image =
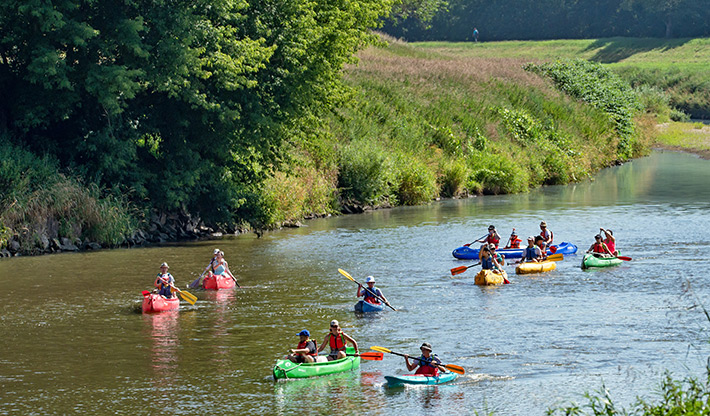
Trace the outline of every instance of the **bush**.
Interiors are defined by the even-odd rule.
[[[360,141],[349,144],[343,149],[340,156],[338,179],[338,187],[341,191],[341,195],[344,201],[350,203],[354,202],[367,205],[376,205],[386,201],[393,203],[392,187],[394,183],[395,175],[393,168],[393,163],[387,151],[381,148],[376,143]]]
[[[430,171],[426,165],[419,161],[411,161],[399,164],[400,168],[397,177],[398,184],[396,188],[396,193],[399,203],[406,205],[415,205],[431,201],[437,196],[436,176]]]
[[[690,116],[684,112],[680,110],[674,108],[670,110],[669,118],[673,121],[682,122],[689,122],[690,120]]]
[[[465,193],[467,189],[467,183],[470,173],[469,169],[463,161],[456,160],[442,162],[440,169],[441,173],[438,182],[440,190],[440,194],[445,197],[456,197]]]
[[[641,104],[647,113],[652,113],[658,115],[663,120],[668,119],[670,114],[670,99],[669,95],[658,87],[643,84],[635,89]]]

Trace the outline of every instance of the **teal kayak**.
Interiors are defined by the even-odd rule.
[[[615,266],[620,264],[624,261],[616,257],[596,257],[592,254],[585,254],[582,263],[581,268],[584,269],[595,267],[606,267]]]
[[[306,378],[326,375],[348,371],[356,369],[360,366],[360,357],[348,356],[342,359],[332,361],[311,363],[302,363],[298,364],[286,359],[278,360],[273,369],[273,375],[274,379]],[[355,349],[351,347],[346,347],[346,354],[355,354]]]
[[[450,372],[445,373],[440,373],[438,377],[410,374],[399,376],[384,376],[387,382],[389,387],[396,387],[408,384],[431,385],[436,385],[446,383],[455,380],[457,376],[456,373]]]

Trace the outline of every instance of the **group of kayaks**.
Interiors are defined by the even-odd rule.
[[[172,298],[167,298],[159,294],[151,292],[146,290],[142,292],[143,296],[142,307],[142,313],[157,313],[161,312],[174,311],[180,309],[180,300],[178,294],[186,301],[192,304],[196,302],[197,298],[193,295],[185,290],[180,290],[175,287],[173,289],[174,293]],[[232,277],[225,275],[211,274],[203,279],[202,285],[205,290],[221,290],[232,289],[236,286],[236,282]]]

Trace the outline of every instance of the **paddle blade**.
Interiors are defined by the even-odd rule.
[[[202,276],[200,276],[194,281],[188,285],[188,289],[189,288],[195,289],[199,287],[199,284]]]
[[[347,272],[342,269],[338,269],[339,273],[340,273],[344,276],[351,280],[351,281],[355,282],[354,278]]]
[[[386,353],[391,353],[392,351],[386,348],[378,346],[371,346],[370,349],[381,352]]]
[[[625,261],[632,261],[632,258],[627,256],[617,256],[618,259]]]
[[[553,261],[560,261],[564,260],[564,258],[563,254],[559,253],[561,254],[554,254],[547,257],[546,260]]]
[[[443,366],[445,367],[445,368],[453,372],[458,374],[463,375],[465,374],[465,370],[463,367],[456,365],[448,364]]]
[[[141,292],[144,297],[149,296],[151,292],[146,290],[144,290]]]
[[[450,270],[452,276],[460,274],[464,272],[468,269],[468,266],[460,266]]]
[[[383,360],[383,353],[379,352],[364,352],[366,353],[362,353],[359,355],[361,359],[368,360],[374,360],[379,361]]]
[[[557,251],[557,247],[555,246],[551,246],[550,249],[551,253],[553,253],[553,254]]]
[[[195,304],[197,300],[196,296],[195,296],[188,292],[183,290],[181,290],[180,292],[179,290],[179,295],[187,302],[192,305],[194,305]]]

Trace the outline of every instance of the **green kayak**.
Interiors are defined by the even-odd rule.
[[[274,379],[306,378],[319,376],[348,371],[356,369],[360,366],[360,357],[348,356],[342,359],[327,362],[307,363],[296,364],[287,359],[278,360],[273,369],[273,375]],[[346,347],[346,354],[354,354],[355,350],[351,347]]]
[[[591,254],[585,254],[581,265],[582,269],[585,269],[595,267],[608,267],[618,265],[624,262],[620,259],[615,257],[596,257]]]

